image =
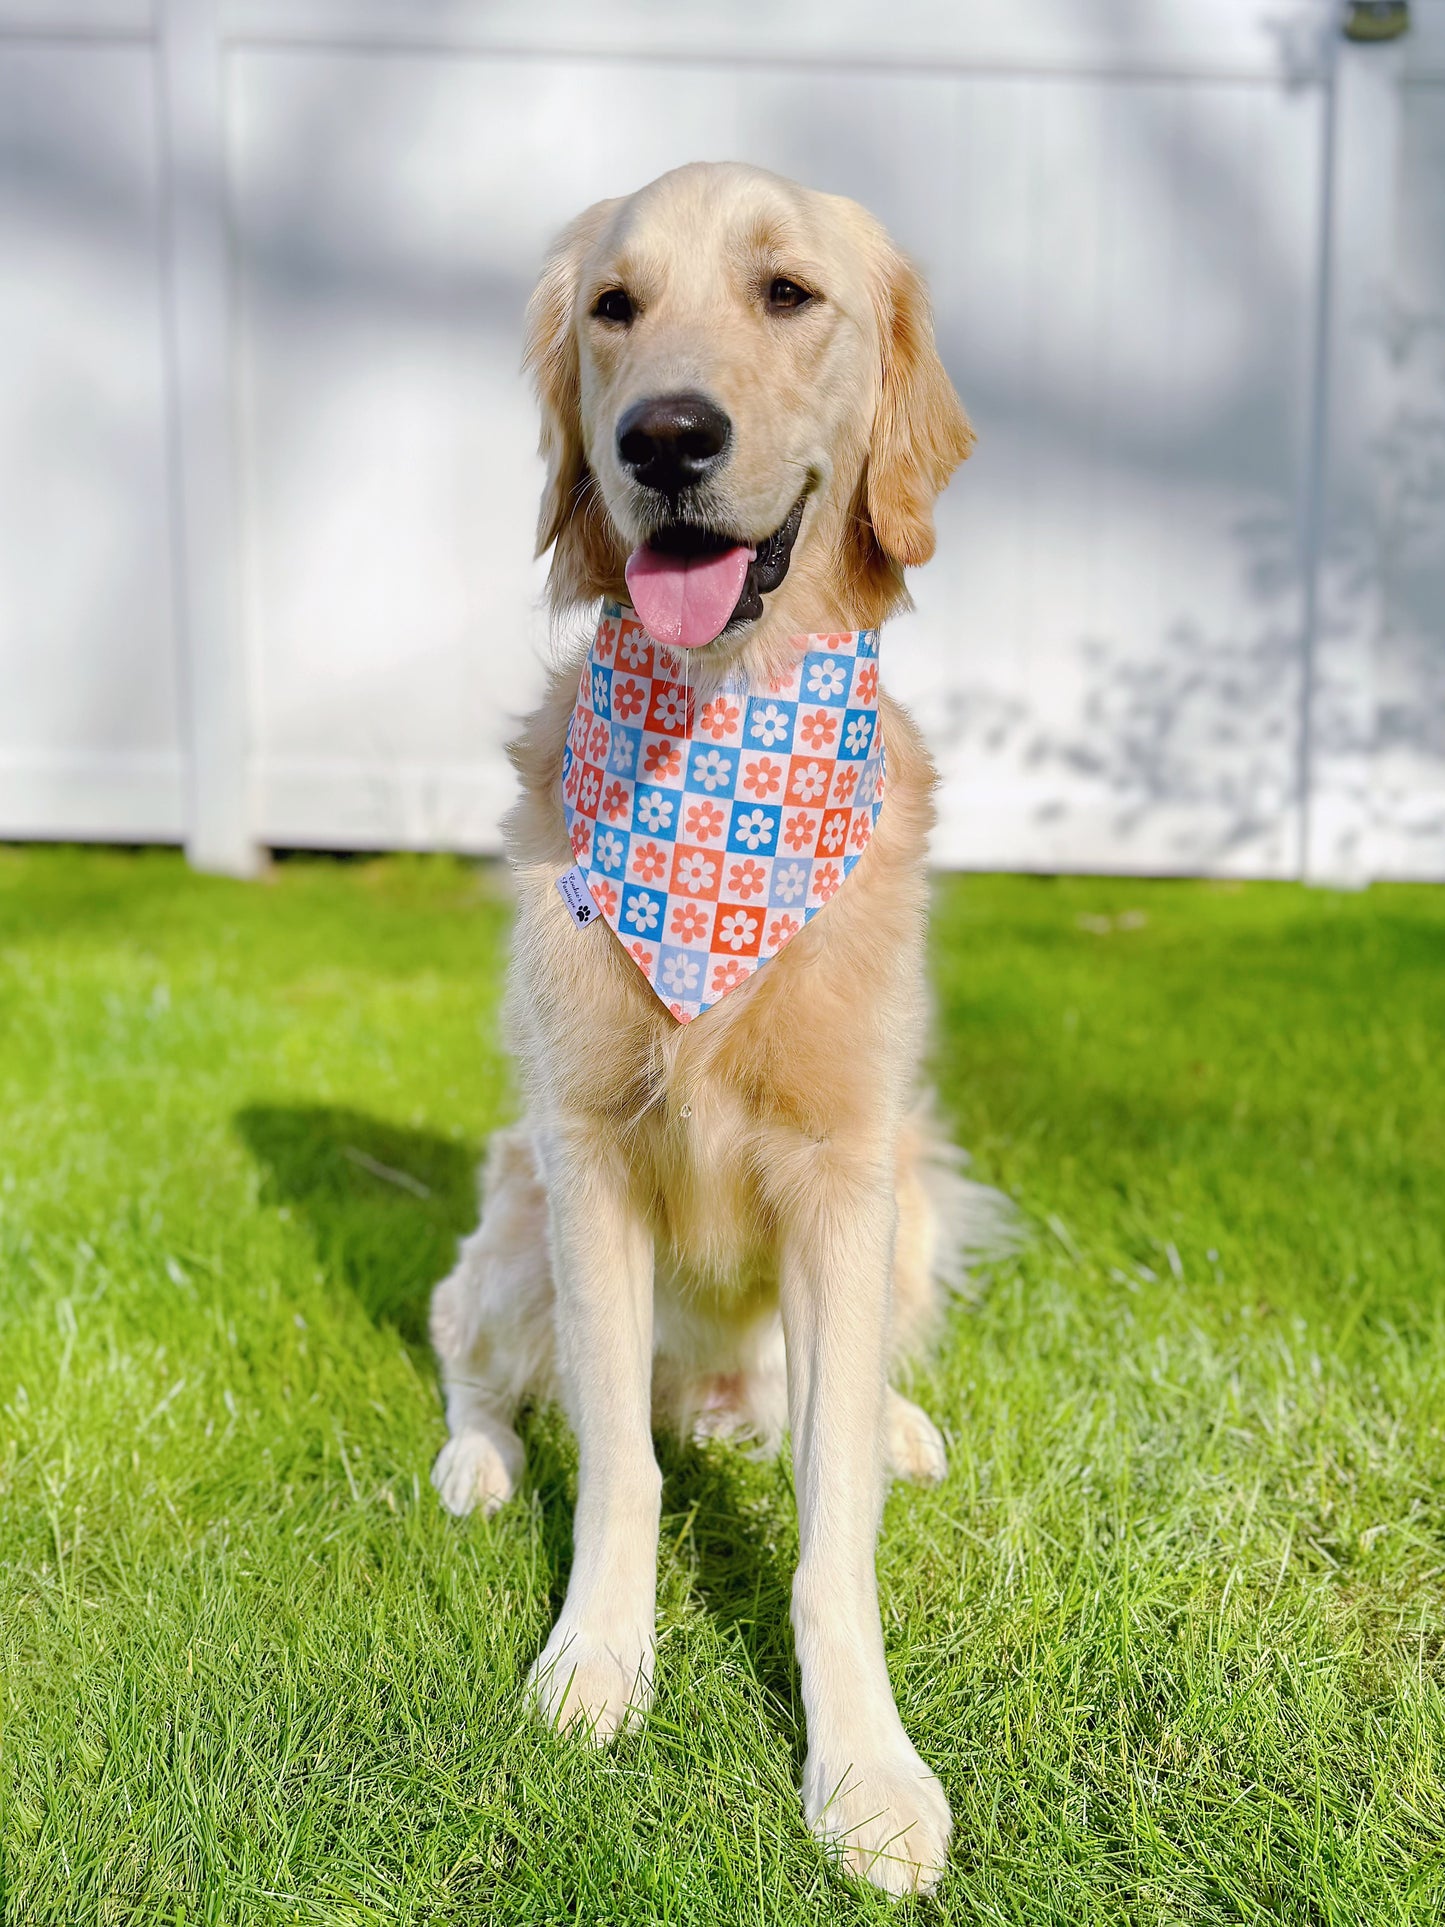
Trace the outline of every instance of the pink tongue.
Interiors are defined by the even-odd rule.
[[[702,647],[720,634],[736,606],[754,551],[740,545],[716,555],[693,558],[671,557],[644,547],[635,550],[626,564],[625,577],[634,608],[654,641],[690,649]]]

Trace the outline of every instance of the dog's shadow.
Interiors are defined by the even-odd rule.
[[[795,1507],[786,1470],[768,1459],[753,1465],[740,1447],[720,1444],[694,1445],[667,1433],[657,1434],[658,1459],[665,1478],[663,1532],[683,1547],[691,1582],[715,1629],[726,1639],[735,1638],[743,1661],[770,1705],[770,1715],[801,1743],[802,1719],[790,1624],[791,1583],[797,1555]]]
[[[262,1202],[299,1214],[309,1228],[323,1273],[349,1289],[373,1323],[391,1325],[411,1344],[425,1344],[430,1291],[454,1264],[457,1240],[476,1225],[478,1146],[424,1130],[401,1126],[343,1107],[253,1103],[235,1114],[234,1125],[262,1172]]]
[[[237,1112],[234,1125],[262,1172],[262,1201],[304,1219],[324,1275],[349,1289],[373,1323],[391,1325],[410,1345],[426,1345],[430,1293],[455,1262],[457,1242],[477,1225],[480,1146],[340,1107],[256,1103]],[[664,1530],[685,1542],[685,1563],[716,1627],[737,1639],[758,1684],[785,1717],[797,1715],[789,1617],[791,1566],[792,1513],[772,1484],[781,1474],[759,1471],[729,1447],[688,1445],[660,1432],[656,1447],[666,1481]],[[575,1450],[559,1413],[526,1413],[519,1422],[528,1450],[528,1483],[540,1498],[543,1516],[541,1543],[553,1611],[560,1607],[572,1558],[570,1493],[575,1489]]]

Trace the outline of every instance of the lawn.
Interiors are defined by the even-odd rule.
[[[512,1102],[496,1024],[508,913],[498,873],[447,861],[287,861],[256,886],[191,876],[174,855],[0,850],[0,1652],[6,1683],[3,1831],[6,1923],[770,1923],[858,1921],[1432,1923],[1445,1900],[1445,891],[977,878],[937,886],[938,1085],[979,1172],[1019,1200],[1028,1242],[988,1276],[915,1389],[952,1441],[947,1483],[891,1495],[879,1551],[886,1634],[903,1718],[948,1789],[958,1819],[954,1865],[935,1901],[897,1909],[838,1880],[800,1822],[801,1717],[785,1610],[796,1537],[787,1466],[665,1443],[657,1706],[640,1734],[597,1756],[543,1734],[519,1691],[565,1581],[575,1453],[555,1413],[526,1421],[532,1471],[522,1496],[490,1523],[446,1519],[426,1483],[443,1424],[424,1328],[428,1292],[474,1214],[473,1165]]]

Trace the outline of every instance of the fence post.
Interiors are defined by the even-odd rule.
[[[1336,41],[1329,112],[1322,244],[1318,472],[1314,478],[1312,578],[1306,647],[1302,742],[1303,816],[1301,874],[1310,883],[1362,888],[1372,877],[1373,758],[1376,727],[1375,657],[1383,610],[1379,445],[1389,408],[1388,315],[1396,202],[1402,63],[1400,48]]]
[[[249,829],[247,683],[243,658],[232,410],[231,298],[222,59],[217,0],[159,0],[159,41],[166,190],[169,408],[176,540],[175,577],[188,769],[187,854],[196,867],[248,877],[260,868],[261,852]]]

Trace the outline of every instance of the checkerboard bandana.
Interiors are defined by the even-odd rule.
[[[563,802],[576,867],[598,909],[672,1015],[682,1023],[695,1018],[773,958],[840,888],[869,843],[884,799],[885,761],[878,701],[877,632],[798,637],[796,664],[784,678],[760,690],[734,679],[700,705],[688,686],[685,653],[654,642],[631,609],[606,602],[580,681],[563,760]]]

